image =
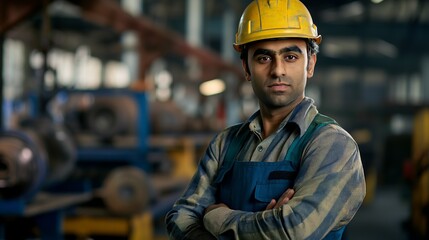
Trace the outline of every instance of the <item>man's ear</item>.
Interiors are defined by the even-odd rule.
[[[312,54],[309,59],[307,69],[307,78],[309,78],[313,77],[316,63],[317,61],[317,56],[316,54]]]
[[[243,59],[241,60],[242,62],[242,67],[244,71],[245,79],[248,81],[252,80],[251,79],[249,69],[247,63],[247,59]]]

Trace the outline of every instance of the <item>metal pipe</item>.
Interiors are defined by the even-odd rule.
[[[48,62],[48,54],[50,46],[51,34],[51,21],[48,10],[49,0],[43,0],[42,19],[42,23],[40,35],[41,51],[43,55],[43,62],[42,71],[38,79],[39,83],[39,93],[38,91],[39,97],[39,106],[37,114],[40,115],[44,115],[46,112],[46,105],[50,97],[45,85],[45,76],[47,72],[49,67]]]
[[[4,96],[3,91],[4,86],[3,67],[4,44],[4,42],[5,36],[3,32],[4,31],[0,31],[0,129],[1,131],[4,127],[4,121],[3,116],[4,118],[3,109],[3,100]],[[6,13],[6,9],[0,7],[0,22],[4,22]],[[1,233],[0,235],[1,237]]]
[[[4,38],[5,40],[4,34],[0,33],[0,130],[4,128],[4,121],[3,116],[4,118],[3,109],[3,101],[4,97],[3,90],[4,83],[3,70],[3,62],[4,46],[3,48],[4,42]]]
[[[186,28],[186,39],[189,44],[194,47],[200,47],[202,42],[202,34],[203,12],[203,2],[200,0],[187,0]],[[191,80],[198,80],[201,76],[201,68],[199,63],[195,57],[191,56],[187,58],[188,68],[188,74]]]

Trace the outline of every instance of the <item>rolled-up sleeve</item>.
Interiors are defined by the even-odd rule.
[[[199,164],[196,172],[187,188],[183,194],[176,202],[166,216],[167,231],[168,231],[170,239],[196,239],[200,240],[211,239],[217,239],[205,229],[202,221],[205,209],[216,201],[215,196],[216,189],[211,185],[216,174],[220,164],[218,160],[221,154],[221,150],[225,144],[227,131],[224,131],[216,136],[211,142],[208,147]]]

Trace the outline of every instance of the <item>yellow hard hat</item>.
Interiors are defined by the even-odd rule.
[[[276,38],[301,38],[314,39],[317,44],[321,43],[322,37],[318,34],[316,25],[313,23],[312,18],[307,8],[298,0],[255,0],[250,3],[244,11],[241,17],[236,35],[236,40],[233,47],[240,53],[244,44],[260,40]]]

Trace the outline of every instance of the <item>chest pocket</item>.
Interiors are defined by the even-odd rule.
[[[264,202],[269,202],[273,199],[279,199],[282,194],[284,193],[285,189],[292,187],[297,174],[297,171],[279,171],[277,170],[270,173],[268,177],[267,181],[257,183],[255,189],[254,196],[257,201]]]
[[[282,195],[284,191],[292,186],[292,182],[291,181],[283,180],[272,181],[274,180],[264,183],[260,183],[256,184],[254,197],[257,201],[265,203],[269,203],[272,199],[279,199],[281,195]]]

